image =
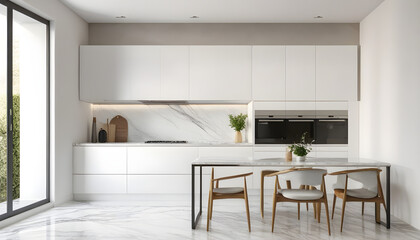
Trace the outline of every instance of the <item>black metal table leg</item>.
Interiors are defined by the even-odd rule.
[[[192,229],[195,229],[196,226],[195,221],[195,167],[196,166],[192,165],[192,170],[191,177],[192,175],[191,184],[192,182],[191,196],[192,198],[191,207],[192,219],[191,217],[192,225]]]
[[[202,166],[200,166],[200,215],[202,211]]]
[[[391,221],[391,212],[390,207],[391,209],[390,196],[390,166],[387,166],[386,169],[386,194],[385,198],[386,206],[386,222],[380,221],[379,223],[383,225],[388,229],[390,229]],[[377,211],[376,206],[375,209],[375,218],[376,220]]]
[[[195,167],[197,166],[193,165],[192,166],[192,177],[191,181],[192,185],[191,194],[191,199],[192,201],[191,206],[192,220],[191,218],[192,224],[192,229],[196,229],[196,227],[201,216],[202,212],[202,166],[200,166],[200,205],[199,203],[200,208],[199,211],[196,216],[195,213]]]
[[[386,218],[386,225],[387,229],[390,229],[391,219],[390,214],[391,216],[391,211],[390,194],[390,166],[387,166],[386,169],[386,203],[387,207]]]

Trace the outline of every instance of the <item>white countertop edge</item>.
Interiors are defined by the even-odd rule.
[[[282,148],[286,147],[291,144],[265,144],[243,143],[196,143],[174,144],[150,144],[142,142],[128,142],[124,143],[76,143],[72,146],[85,147],[244,147],[267,148]],[[315,148],[322,147],[335,148],[333,147],[342,148],[346,148],[349,146],[346,144],[313,144],[312,147]]]
[[[136,143],[132,142],[134,143],[81,143],[75,144],[72,146],[87,147],[253,147],[254,145],[255,144],[249,143],[196,143],[174,144],[156,144],[140,143]]]

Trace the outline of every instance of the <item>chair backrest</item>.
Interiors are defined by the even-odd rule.
[[[364,188],[372,191],[377,192],[377,176],[378,172],[376,170],[372,170],[370,171],[364,171],[349,173],[348,175],[349,179],[353,180],[362,184]]]
[[[304,185],[317,186],[322,184],[323,179],[323,175],[327,173],[327,170],[323,169],[296,169],[292,171],[287,173],[278,175],[280,179],[285,180],[290,180],[293,185]]]
[[[377,193],[377,188],[378,184],[377,179],[377,174],[378,174],[377,170],[370,170],[360,169],[360,171],[353,172],[349,173],[347,173],[349,179],[348,184],[349,185],[354,185],[352,181],[356,182],[362,185],[362,188],[364,188],[374,192]],[[342,175],[337,175],[337,182],[334,186],[334,188],[340,189],[338,188],[344,189],[345,187],[346,174],[340,174]],[[348,186],[348,190],[352,188]]]

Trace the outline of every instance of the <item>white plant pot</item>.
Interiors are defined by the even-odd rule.
[[[306,160],[306,156],[296,156],[296,161],[298,162],[302,162]]]

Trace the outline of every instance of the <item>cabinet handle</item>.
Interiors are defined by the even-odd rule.
[[[347,120],[319,120],[319,122],[344,122]]]
[[[289,122],[314,122],[314,120],[289,120]]]
[[[284,120],[262,120],[264,121],[260,121],[259,123],[272,122],[284,122]]]

